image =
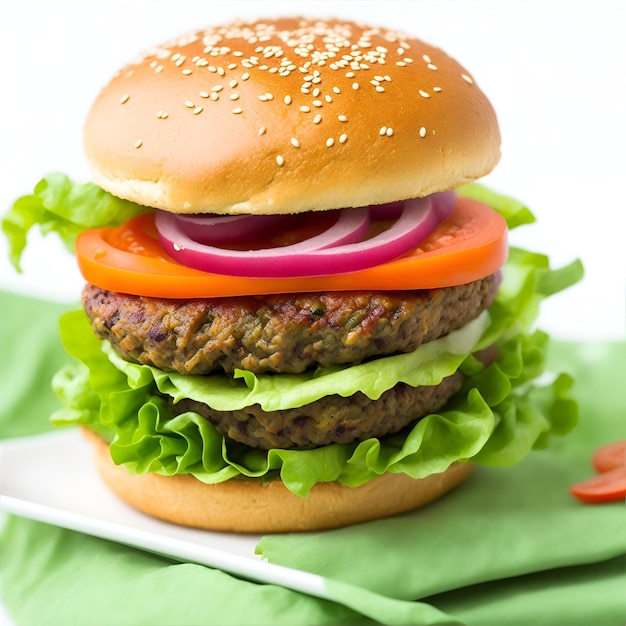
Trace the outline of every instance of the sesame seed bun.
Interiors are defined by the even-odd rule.
[[[113,194],[149,206],[180,213],[290,213],[383,203],[451,189],[487,174],[498,162],[500,139],[495,112],[467,70],[437,48],[400,33],[333,20],[309,20],[294,18],[230,24],[190,34],[150,50],[121,70],[99,94],[85,123],[85,151],[96,183]]]
[[[274,533],[324,530],[382,518],[414,510],[438,499],[465,481],[474,467],[468,463],[455,463],[444,472],[430,475],[422,479],[413,479],[405,474],[385,474],[359,487],[346,487],[337,483],[321,483],[314,486],[308,498],[304,499],[292,494],[279,479],[263,482],[253,479],[233,479],[217,484],[205,484],[189,475],[181,475],[166,477],[151,473],[141,475],[131,474],[122,466],[115,465],[111,459],[107,443],[85,427],[82,431],[94,447],[95,466],[103,480],[118,497],[143,513],[172,523],[209,530],[245,533]]]

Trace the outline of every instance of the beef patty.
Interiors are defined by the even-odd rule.
[[[279,448],[286,449],[296,448],[309,449],[335,443],[348,443],[373,437],[380,437],[400,431],[406,426],[426,415],[439,411],[462,385],[464,376],[458,371],[437,385],[416,387],[400,383],[384,393],[375,401],[359,392],[349,397],[334,395],[327,396],[298,408],[273,411],[264,411],[258,404],[235,411],[217,411],[206,405],[189,399],[184,399],[175,404],[170,401],[170,407],[176,415],[190,410],[209,420],[223,436],[250,446],[265,449]]]
[[[96,335],[109,341],[114,349],[126,360],[188,375],[204,375],[221,370],[230,374],[236,368],[254,372],[299,373],[311,367],[360,362],[373,357],[413,351],[421,344],[445,335],[472,320],[493,301],[498,285],[497,274],[460,286],[431,290],[376,292],[328,292],[186,300],[160,299],[121,294],[86,285],[83,294],[83,304]]]

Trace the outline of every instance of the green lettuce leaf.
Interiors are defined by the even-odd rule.
[[[488,316],[486,312],[461,329],[441,338],[422,345],[416,351],[406,354],[399,354],[351,366],[320,368],[299,374],[259,375],[237,369],[233,380],[219,373],[206,376],[191,376],[165,372],[154,367],[125,362],[105,341],[102,348],[115,367],[126,375],[128,384],[133,387],[154,383],[161,393],[169,395],[177,402],[185,397],[207,404],[220,411],[233,411],[257,404],[266,412],[299,407],[329,395],[351,396],[360,391],[375,401],[385,392],[400,382],[416,387],[422,385],[437,385],[446,377],[456,372],[467,356],[475,347],[488,324]]]
[[[18,198],[3,218],[2,228],[8,240],[10,260],[15,268],[20,272],[20,260],[27,243],[28,232],[37,224],[44,235],[53,232],[58,234],[70,252],[74,252],[74,242],[79,233],[88,228],[122,224],[129,219],[149,209],[128,201],[120,199],[105,191],[93,183],[77,183],[60,173],[51,173],[38,182],[32,194]]]
[[[207,420],[192,412],[173,416],[152,375],[155,369],[139,365],[132,380],[117,368],[102,349],[101,342],[94,336],[83,311],[67,313],[62,319],[62,337],[68,351],[84,363],[66,367],[54,379],[54,389],[65,397],[65,406],[52,417],[56,424],[85,424],[111,438],[111,454],[115,461],[138,473],[154,472],[165,475],[188,473],[207,483],[220,482],[238,475],[271,478],[278,471],[287,488],[304,497],[315,483],[336,480],[350,486],[359,485],[385,472],[403,472],[417,478],[441,471],[457,460],[502,465],[516,463],[534,447],[543,446],[551,434],[563,434],[573,428],[577,420],[577,406],[566,396],[571,380],[563,376],[542,388],[528,383],[528,379],[536,376],[543,368],[547,336],[540,332],[514,338],[500,345],[498,359],[487,367],[471,364],[475,372],[467,378],[465,389],[440,413],[427,416],[407,432],[351,444],[335,444],[312,450],[257,450],[224,439]]]

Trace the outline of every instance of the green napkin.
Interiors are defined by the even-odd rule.
[[[7,515],[2,532],[2,600],[17,625],[90,624],[221,624],[466,624],[473,626],[516,624],[607,626],[626,622],[626,507],[622,502],[596,506],[582,505],[569,496],[568,485],[591,474],[589,457],[595,446],[626,437],[626,344],[617,341],[597,344],[554,342],[550,357],[554,370],[571,372],[577,380],[575,391],[581,406],[581,424],[572,434],[510,469],[478,467],[468,483],[436,504],[409,515],[328,532],[264,537],[257,550],[271,561],[324,575],[333,603],[272,585],[255,584],[207,567],[178,563],[97,538]],[[0,343],[3,357],[0,375],[0,438],[38,433],[48,429],[47,416],[58,406],[47,381],[65,359],[58,337],[57,318],[65,306],[5,293],[0,295]]]
[[[51,408],[58,406],[58,401],[51,388],[50,379],[68,360],[59,338],[58,317],[69,308],[64,304],[48,302],[0,291],[0,438],[4,439],[41,433],[51,430],[49,419]]]

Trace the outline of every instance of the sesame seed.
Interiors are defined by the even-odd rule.
[[[305,112],[310,112],[310,107],[304,105],[300,107],[300,111]]]
[[[230,95],[229,98],[234,101],[235,100],[239,99],[239,94],[235,93],[234,93]]]
[[[232,111],[233,114],[238,114],[242,113],[243,109],[241,108],[236,108],[232,109]]]
[[[474,84],[472,83],[474,82],[471,77],[463,73],[461,75],[463,79],[464,80],[470,84]]]
[[[387,132],[387,128],[386,126],[382,126],[379,130],[379,134],[382,136],[385,136]]]
[[[204,91],[200,91],[199,94],[200,97],[205,98],[209,98],[210,96],[210,94],[208,92]]]
[[[358,82],[354,82],[353,84],[352,82],[352,87],[354,90],[358,90],[359,88],[359,84]]]
[[[331,137],[326,140],[326,147],[332,147],[334,144],[334,139]]]
[[[222,85],[216,85],[211,88],[212,92],[218,92],[224,89]]]
[[[339,114],[341,115],[338,115],[338,120],[342,122],[347,122],[348,120],[347,116],[343,114]]]
[[[442,90],[442,88],[440,87],[433,87],[433,91],[436,92],[441,92]]]
[[[165,111],[160,110],[160,111],[157,112],[157,118],[160,119],[167,119],[168,115]]]
[[[348,137],[346,133],[344,133],[340,135],[339,139],[339,143],[343,144],[344,143],[347,141]]]
[[[332,91],[336,94],[340,94],[341,92],[340,88],[335,86],[332,89]]]
[[[237,86],[238,82],[236,79],[234,79],[230,81],[229,84],[230,87],[233,88]]]
[[[431,63],[428,63],[427,67],[431,70],[437,70],[438,68],[437,66]]]
[[[292,98],[290,95],[286,95],[283,100],[284,100],[284,103],[288,105],[291,104],[292,100]]]
[[[190,69],[184,69],[183,71],[182,69],[182,74],[185,75],[190,75],[192,74],[192,70]]]
[[[313,119],[313,123],[318,124],[322,121],[322,115],[318,113],[315,116]]]
[[[385,92],[385,88],[379,85],[375,87],[376,91],[380,93]]]
[[[386,130],[386,136],[390,137],[392,136],[394,131],[393,130],[391,127],[388,127]]]
[[[422,138],[426,136],[426,132],[427,132],[425,127],[421,127],[419,133],[420,137],[422,137]]]
[[[427,54],[423,54],[422,57],[423,60],[427,63],[431,63],[431,59]]]
[[[143,145],[143,141],[140,139],[139,139],[135,142],[134,146],[137,150],[139,148]]]
[[[290,140],[291,145],[296,148],[300,148],[300,144],[297,138],[293,137]]]
[[[321,107],[323,106],[323,102],[320,100],[313,100],[312,103],[315,107]]]
[[[184,102],[184,105],[188,108],[194,108],[195,106],[193,102],[187,100],[187,101]]]
[[[355,76],[355,72],[351,71],[350,71],[346,73],[346,77],[349,78],[354,78]]]
[[[423,97],[425,98],[429,98],[431,96],[428,93],[422,90],[419,90],[419,94]]]
[[[128,101],[130,97],[129,94],[125,94],[119,99],[120,104],[124,104]]]
[[[203,107],[202,106],[198,106],[194,108],[193,113],[194,115],[198,115],[199,114],[203,111]]]
[[[276,157],[276,161],[279,166],[283,166],[284,162],[284,158],[280,155],[277,155]]]
[[[217,92],[212,92],[211,94],[211,98],[214,102],[215,101],[219,100],[219,96]]]
[[[266,128],[265,126],[261,126],[258,130],[257,133],[258,135],[262,135],[266,133]]]

